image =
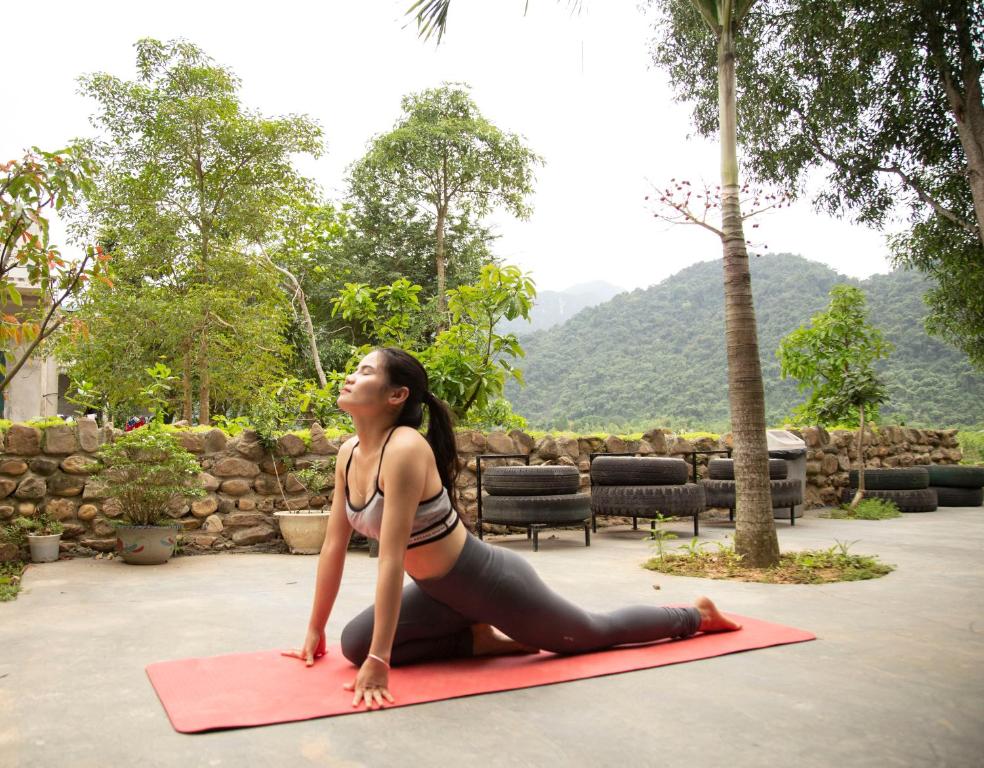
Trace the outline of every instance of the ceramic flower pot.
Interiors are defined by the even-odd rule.
[[[172,524],[172,526],[117,526],[116,553],[121,555],[125,563],[144,565],[164,564],[173,553],[180,527]]]
[[[319,554],[325,538],[330,510],[320,510],[306,509],[294,511],[281,511],[274,513],[279,523],[281,533],[292,553],[299,554]]]
[[[30,534],[27,536],[30,548],[32,562],[37,563],[54,562],[58,560],[59,554],[59,544],[62,534],[58,533],[49,535],[40,535]]]

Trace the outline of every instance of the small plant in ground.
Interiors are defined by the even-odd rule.
[[[846,519],[878,520],[899,517],[901,513],[895,503],[889,500],[871,497],[863,499],[854,510],[847,503],[837,508],[821,513],[820,516],[825,518]]]
[[[665,556],[664,545],[666,541],[678,538],[677,534],[665,530],[662,526],[669,518],[657,512],[654,522],[654,526],[650,533],[649,538],[654,541],[654,546],[657,551],[657,558],[662,562]]]
[[[230,437],[235,437],[241,434],[244,430],[253,428],[253,426],[249,419],[244,416],[228,417],[222,414],[212,416],[212,420],[215,426],[223,431]]]
[[[25,562],[14,560],[16,561],[0,562],[0,602],[13,601],[16,597],[19,590],[22,575],[26,566]]]

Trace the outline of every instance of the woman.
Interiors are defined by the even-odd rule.
[[[692,609],[641,606],[618,609],[608,614],[590,614],[551,591],[521,556],[478,540],[461,523],[451,498],[457,467],[457,453],[450,412],[429,390],[426,371],[416,358],[397,348],[381,348],[366,355],[340,391],[338,406],[351,415],[357,433],[339,449],[336,465],[336,482],[326,538],[319,557],[313,608],[302,649],[285,653],[309,664],[325,653],[325,627],[339,588],[351,530],[379,539],[379,559],[375,603],[346,625],[341,637],[342,653],[360,669],[354,681],[345,688],[354,692],[353,706],[377,707],[394,700],[388,688],[389,666],[431,659],[529,652],[581,653],[629,643],[639,643],[703,632],[734,630],[740,627],[719,613],[711,601],[701,597]],[[426,438],[419,433],[426,406],[429,422]],[[405,571],[414,582],[403,588]]]

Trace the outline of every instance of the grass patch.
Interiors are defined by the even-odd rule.
[[[55,426],[62,426],[69,423],[60,417],[47,417],[45,418],[38,418],[29,420],[24,423],[28,426],[43,430]]]
[[[26,567],[26,563],[18,561],[0,562],[0,602],[12,601],[16,598],[20,588],[21,578]]]
[[[717,544],[717,551],[708,551],[706,543],[699,543],[694,539],[682,551],[664,552],[643,564],[645,568],[667,574],[729,580],[782,584],[816,584],[874,579],[886,575],[894,570],[894,566],[879,562],[876,556],[853,554],[849,552],[850,543],[838,542],[828,549],[783,553],[779,564],[771,568],[754,568],[744,565],[741,557],[729,545]]]
[[[888,500],[876,498],[869,498],[861,500],[856,509],[851,509],[848,503],[834,509],[820,513],[819,517],[841,519],[876,520],[889,519],[899,517],[901,513],[895,503]]]

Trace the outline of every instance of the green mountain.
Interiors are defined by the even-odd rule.
[[[653,426],[721,431],[728,428],[728,411],[721,262],[696,263],[652,287],[621,294],[603,304],[585,309],[563,324],[523,337],[525,388],[510,383],[506,393],[516,411],[527,418],[532,428],[586,430],[638,429]],[[896,347],[892,355],[880,363],[891,398],[882,409],[881,421],[938,427],[984,425],[984,375],[974,371],[961,353],[925,333],[923,328],[925,279],[919,273],[898,271],[860,281],[840,275],[823,265],[789,253],[751,258],[751,270],[766,398],[766,414],[769,424],[783,424],[794,405],[802,401],[795,382],[781,380],[775,352],[782,337],[828,306],[830,288],[837,283],[857,284],[867,296],[871,320]]]

